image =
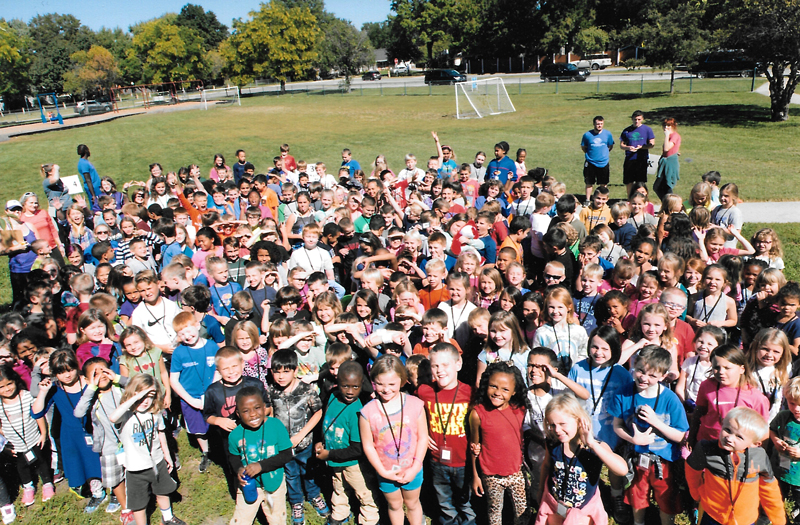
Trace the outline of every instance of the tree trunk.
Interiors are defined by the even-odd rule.
[[[670,85],[670,94],[674,94],[675,71],[674,66],[671,70]]]
[[[281,94],[285,94],[286,92],[286,82],[285,80],[281,80],[280,83],[280,92]]]
[[[427,49],[428,67],[428,68],[432,67],[432,55],[433,41],[428,41],[426,45]]]

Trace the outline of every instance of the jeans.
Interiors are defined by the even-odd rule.
[[[313,452],[313,446],[309,445],[305,450],[295,452],[295,457],[284,466],[287,490],[287,499],[290,504],[304,503],[304,488],[309,500],[314,498],[320,495],[321,490],[315,483],[312,475],[308,471],[307,466]]]
[[[433,484],[439,504],[440,510],[439,525],[474,525],[476,516],[470,504],[470,488],[466,479],[466,467],[451,467],[432,460],[431,469],[433,476]]]

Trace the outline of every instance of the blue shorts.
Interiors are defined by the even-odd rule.
[[[202,436],[208,432],[209,426],[203,417],[202,411],[194,408],[189,405],[181,398],[180,403],[186,427],[189,434]]]
[[[400,490],[411,491],[419,489],[422,485],[423,481],[423,469],[420,470],[413,480],[405,484],[402,484],[396,481],[388,480],[378,475],[379,484],[379,488],[382,493],[392,493]]]

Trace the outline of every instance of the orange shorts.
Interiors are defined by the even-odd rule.
[[[658,479],[655,465],[652,461],[647,470],[639,468],[635,468],[635,476],[631,485],[625,492],[625,502],[635,509],[642,509],[650,506],[649,492],[651,488],[660,511],[668,515],[678,515],[682,510],[679,494],[674,477],[673,463],[661,459],[663,479]]]

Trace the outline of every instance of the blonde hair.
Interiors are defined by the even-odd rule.
[[[238,349],[236,345],[236,335],[238,331],[243,331],[249,336],[252,346],[251,350],[255,350],[260,346],[259,331],[256,325],[250,321],[240,321],[236,323],[231,331],[231,344]]]
[[[163,408],[163,399],[164,395],[160,383],[151,375],[142,373],[134,376],[128,382],[122,395],[120,403],[124,403],[141,391],[146,389],[155,388],[155,396],[148,412],[152,414],[158,414]],[[132,412],[136,407],[131,407]]]
[[[750,367],[753,371],[757,371],[759,367],[757,353],[760,348],[768,344],[773,344],[781,347],[783,351],[781,357],[774,366],[774,370],[769,382],[771,387],[777,387],[781,385],[785,385],[789,379],[788,369],[792,358],[791,347],[788,339],[785,333],[781,330],[777,328],[766,328],[759,331],[750,344],[748,354]]]
[[[662,205],[660,215],[668,215],[680,212],[683,208],[682,200],[680,196],[675,194],[667,194],[662,201]]]
[[[383,276],[379,269],[375,268],[368,268],[363,271],[361,281],[367,281],[372,282],[380,288],[384,286],[385,281]]]
[[[782,390],[784,398],[793,402],[798,403],[800,400],[800,377],[796,377],[784,385]]]
[[[612,205],[610,212],[614,220],[621,216],[631,217],[632,212],[631,207],[627,202],[623,201],[618,201]]]
[[[583,406],[572,393],[567,392],[558,395],[552,398],[546,406],[544,415],[545,421],[545,432],[549,438],[557,441],[558,439],[555,433],[551,427],[547,422],[551,414],[555,412],[564,412],[579,421],[578,432],[578,436],[580,436],[580,423],[583,423],[591,427],[591,419]],[[582,442],[583,446],[587,444]]]
[[[754,441],[760,441],[767,438],[769,434],[769,427],[763,416],[751,408],[741,406],[734,408],[728,412],[723,420],[723,425],[727,423],[735,422],[738,428],[750,433]]]
[[[558,286],[551,289],[546,295],[544,301],[545,307],[542,313],[543,319],[548,323],[552,324],[552,320],[548,314],[546,305],[550,300],[561,302],[565,307],[566,305],[568,311],[566,317],[567,324],[577,324],[578,322],[575,317],[574,306],[571,294],[567,289],[561,286]]]
[[[757,231],[751,238],[751,244],[755,247],[756,241],[761,240],[765,237],[769,237],[772,242],[772,245],[767,255],[772,258],[784,257],[781,243],[775,231],[771,228],[764,228]]]

